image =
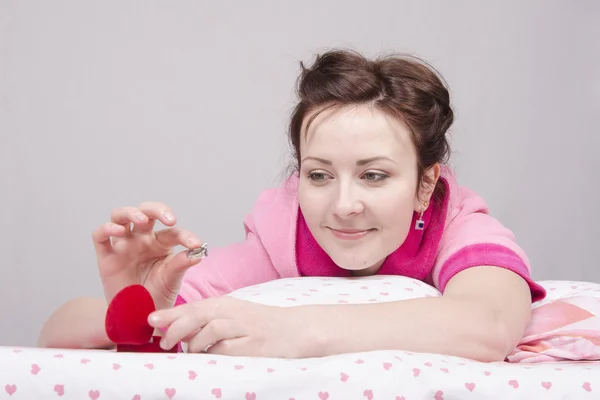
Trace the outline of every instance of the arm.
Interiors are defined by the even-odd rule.
[[[39,335],[37,347],[66,348],[106,349],[114,346],[107,336],[105,330],[104,319],[106,314],[107,306],[105,299],[87,297],[78,297],[64,304],[52,314],[44,324]]]
[[[278,276],[257,236],[249,231],[244,242],[234,244],[211,251],[209,256],[200,263],[190,268],[185,274],[176,304],[182,304],[188,301],[217,296],[228,293],[237,288],[276,279]],[[113,348],[114,345],[107,336],[105,329],[105,318],[107,307],[105,299],[86,297],[78,297],[64,304],[51,315],[42,327],[37,343],[38,347],[102,349]],[[162,335],[158,331],[155,335]]]
[[[531,309],[531,291],[525,280],[511,271],[501,268],[483,266],[470,268],[455,275],[448,283],[443,298],[425,298],[376,304],[309,306],[297,308],[298,318],[306,318],[309,327],[305,332],[313,332],[308,339],[308,356],[324,356],[333,354],[387,349],[391,349],[452,355],[485,362],[502,361],[518,343],[529,320]]]

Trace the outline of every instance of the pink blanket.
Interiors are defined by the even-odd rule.
[[[544,282],[549,289],[549,295],[547,299],[533,305],[532,318],[524,336],[515,350],[508,356],[507,361],[515,363],[524,362],[529,363],[563,361],[573,361],[600,360],[600,285],[592,283],[570,282]]]

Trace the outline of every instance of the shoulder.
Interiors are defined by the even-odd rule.
[[[461,222],[462,218],[472,214],[489,214],[489,207],[483,198],[473,190],[460,184],[457,179],[454,171],[445,165],[442,169],[440,178],[444,181],[447,190],[446,197],[446,212],[445,225],[446,229],[451,224]]]
[[[261,191],[253,206],[251,213],[249,215],[253,220],[254,223],[259,223],[263,220],[267,222],[274,218],[278,219],[292,216],[297,213],[298,200],[298,175],[294,173],[283,180],[279,186],[265,189]]]
[[[297,275],[293,242],[295,242],[298,213],[298,187],[299,179],[297,174],[292,174],[283,180],[279,186],[266,189],[260,193],[251,211],[244,220],[246,232],[252,232],[258,239],[269,256],[274,266],[281,276],[293,276]]]

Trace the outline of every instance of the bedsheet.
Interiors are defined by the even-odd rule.
[[[534,364],[482,363],[433,354],[411,353],[400,351],[382,351],[298,360],[243,358],[182,353],[169,355],[161,354],[120,353],[97,350],[67,350],[1,347],[0,352],[0,399],[119,399],[134,400],[165,399],[225,399],[258,400],[272,399],[319,400],[383,399],[398,400],[423,399],[600,399],[600,362]]]
[[[0,399],[113,399],[117,400],[180,399],[300,400],[305,399],[322,400],[383,399],[400,400],[423,399],[600,399],[600,362],[591,361],[534,363],[482,363],[445,355],[396,351],[377,351],[298,360],[219,356],[200,354],[117,353],[113,351],[50,349],[0,346]],[[402,300],[419,297],[440,295],[436,289],[421,282],[403,277],[372,276],[357,278],[300,278],[284,279],[238,290],[230,296],[266,304],[291,307],[304,304],[358,303]],[[598,290],[596,284],[547,282],[552,296],[569,296]]]

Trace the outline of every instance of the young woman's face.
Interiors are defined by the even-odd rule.
[[[412,226],[414,212],[420,212],[424,208],[417,195],[417,157],[408,126],[399,120],[373,107],[365,105],[330,109],[321,112],[305,131],[307,116],[301,133],[300,148],[301,160],[300,164],[299,205],[309,228],[318,243],[339,267],[361,274],[372,274],[377,271],[387,256],[402,244]]]

